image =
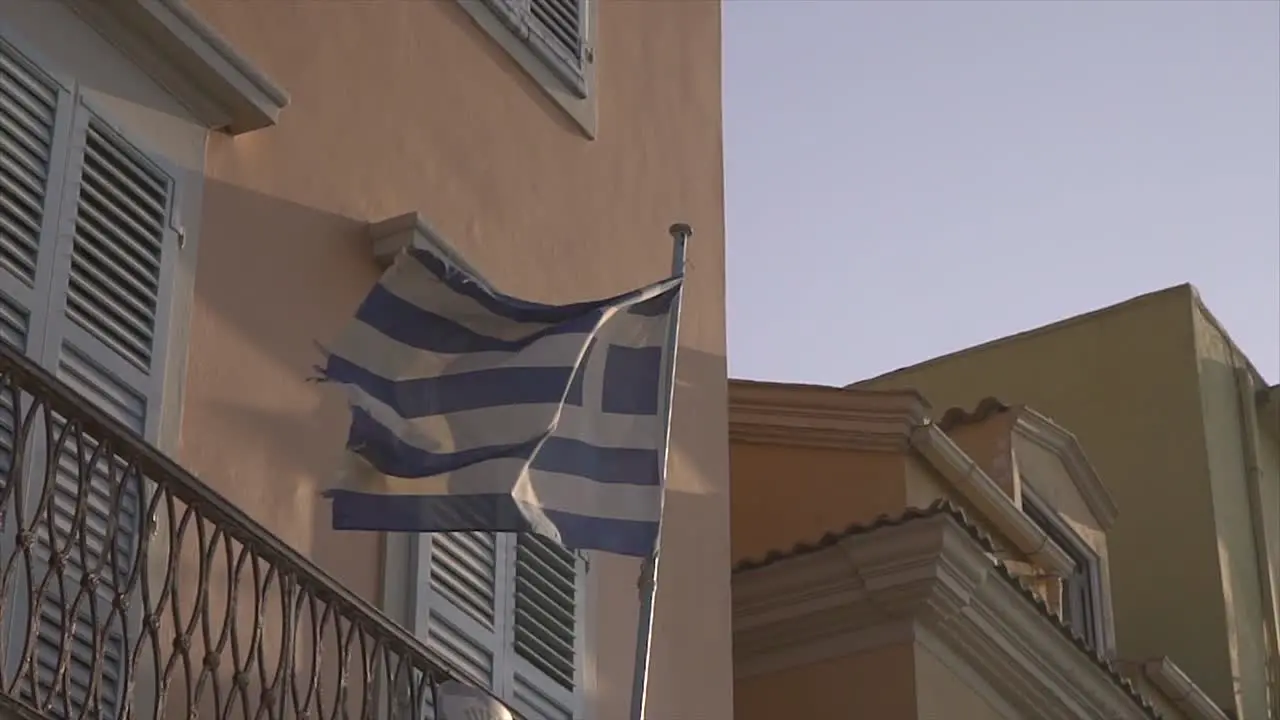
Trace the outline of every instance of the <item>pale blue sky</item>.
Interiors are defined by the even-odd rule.
[[[730,372],[735,377],[842,384],[1189,280],[1270,383],[1280,382],[1280,3],[1275,0],[1033,0],[994,2],[971,0],[724,0],[725,104]]]

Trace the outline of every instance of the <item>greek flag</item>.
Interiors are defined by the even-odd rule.
[[[439,248],[411,247],[402,253],[361,304],[354,319],[329,350],[323,378],[346,388],[352,415],[347,447],[350,467],[339,487],[330,491],[334,529],[410,532],[490,531],[539,533],[569,548],[647,557],[655,548],[662,500],[667,417],[664,396],[672,347],[666,347],[683,280],[679,276],[608,299],[561,306],[531,303],[498,293],[455,256]]]

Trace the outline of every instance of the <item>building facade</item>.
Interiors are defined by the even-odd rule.
[[[427,538],[332,532],[323,493],[338,472],[348,419],[343,397],[311,379],[323,345],[347,322],[395,248],[419,235],[446,241],[505,292],[550,303],[611,295],[667,276],[672,221],[692,225],[651,680],[650,717],[731,718],[732,711],[727,449],[719,3],[607,3],[589,0],[303,3],[228,3],[215,0],[0,0],[0,297],[8,368],[3,557],[28,571],[6,571],[4,700],[67,717],[88,706],[114,718],[127,701],[142,715],[274,703],[278,712],[368,711],[376,689],[382,713],[426,686],[425,663],[487,688],[528,720],[626,717],[634,658],[638,563],[609,556],[585,558],[484,534]]]
[[[1034,406],[1076,432],[1115,499],[1121,518],[1108,533],[1118,660],[1132,664],[1150,663],[1152,658],[1170,657],[1225,710],[1247,720],[1280,717],[1280,664],[1276,598],[1280,585],[1280,393],[1265,381],[1206,308],[1193,287],[1184,285],[857,383],[857,388],[913,388],[937,404],[971,405],[987,395]]]
[[[1117,515],[1110,496],[1073,435],[1033,409],[986,400],[970,411],[956,408],[935,419],[923,398],[911,391],[872,391],[737,381],[730,385],[734,582],[735,696],[738,718],[817,717],[1028,719],[1163,718],[1167,720],[1225,720],[1225,715],[1169,660],[1137,669],[1115,665],[1108,534]]]

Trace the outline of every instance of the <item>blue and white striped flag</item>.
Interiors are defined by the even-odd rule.
[[[667,416],[663,396],[670,324],[683,282],[679,276],[606,300],[559,306],[527,302],[495,292],[480,276],[431,248],[414,247],[402,252],[359,308],[356,317],[330,349],[323,377],[347,389],[353,418],[348,439],[350,468],[339,487],[330,491],[334,529],[412,532],[483,531],[535,532],[572,548],[646,557],[655,548],[662,500]]]

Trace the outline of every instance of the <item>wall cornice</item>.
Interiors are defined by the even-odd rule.
[[[733,587],[734,664],[736,677],[747,678],[863,652],[874,647],[909,642],[937,649],[937,656],[960,664],[957,675],[981,678],[973,690],[987,694],[993,704],[1015,708],[1021,714],[1053,720],[1149,720],[1153,715],[1132,688],[1065,636],[1062,629],[1005,576],[982,546],[951,513],[937,512],[846,537],[806,553],[734,573]]]
[[[1018,415],[1014,430],[1018,434],[1055,454],[1061,460],[1073,484],[1104,531],[1109,530],[1114,524],[1118,511],[1116,504],[1084,452],[1075,435],[1029,407],[1018,408]]]
[[[928,419],[929,404],[914,390],[870,391],[807,385],[731,380],[729,390],[730,442],[779,445],[791,447],[906,453],[915,452],[933,466],[957,494],[967,500],[1020,552],[1042,564],[1049,572],[1065,576],[1074,569],[1074,562],[1036,524],[1026,517],[1006,494],[936,425]]]
[[[733,442],[782,445],[796,447],[892,452],[902,452],[908,448],[911,428],[927,420],[928,404],[914,391],[858,391],[819,386],[731,380],[729,394],[730,438]]]
[[[140,68],[180,101],[206,127],[237,134],[275,125],[281,111],[289,102],[288,95],[238,52],[182,0],[63,0],[92,27],[132,59]]]

